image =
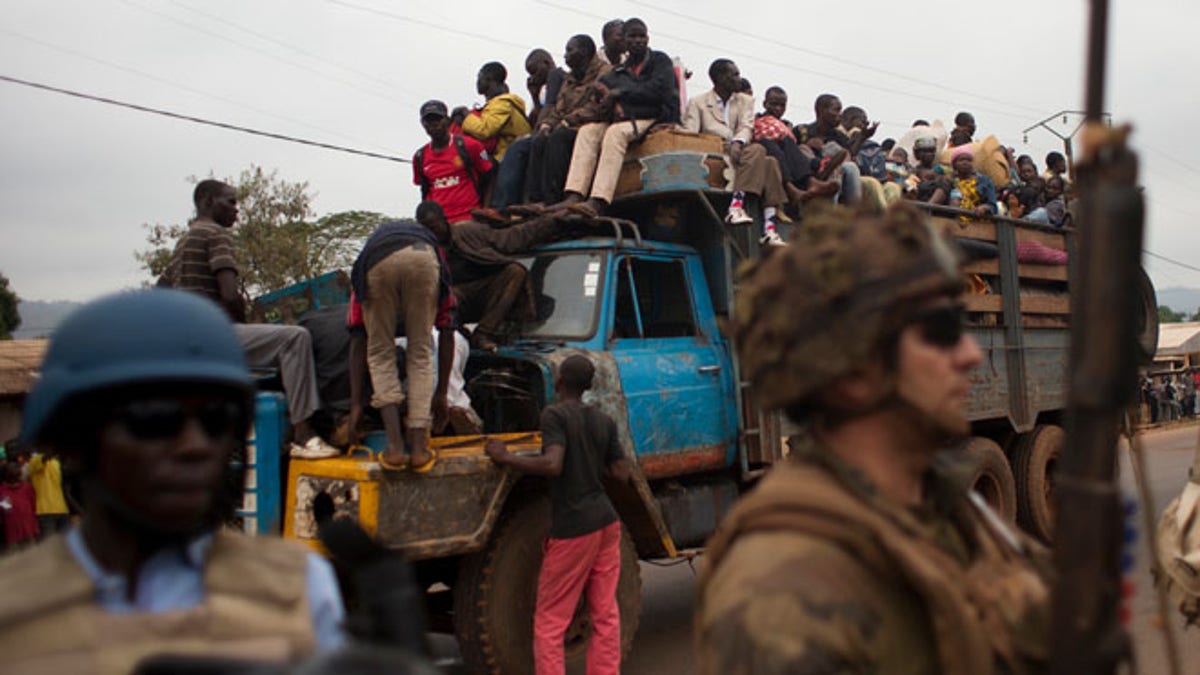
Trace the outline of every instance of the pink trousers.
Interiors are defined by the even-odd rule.
[[[620,617],[616,593],[620,572],[621,557],[620,550],[621,525],[619,520],[599,530],[577,537],[565,539],[548,538],[544,545],[544,557],[539,575],[537,601],[534,622],[534,647],[535,669],[537,675],[563,675],[565,671],[564,652],[564,634],[571,622],[581,594],[586,591],[593,630],[587,653],[587,675],[618,675],[620,663]]]

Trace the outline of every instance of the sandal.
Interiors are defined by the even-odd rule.
[[[410,467],[407,461],[396,464],[391,464],[384,459],[385,452],[381,451],[375,455],[375,459],[383,471],[398,472],[406,470]]]
[[[428,451],[430,454],[430,459],[418,466],[412,466],[410,470],[414,473],[423,474],[430,472],[435,466],[438,460],[438,455],[437,451],[430,447]]]

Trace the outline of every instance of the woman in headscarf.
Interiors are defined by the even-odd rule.
[[[997,198],[995,185],[990,178],[975,171],[973,153],[969,146],[958,146],[952,154],[953,186],[950,195],[950,206],[972,211],[981,216],[995,215]]]

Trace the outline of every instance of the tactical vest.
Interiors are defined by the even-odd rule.
[[[194,655],[286,662],[312,653],[316,645],[306,590],[306,553],[295,544],[263,538],[253,539],[230,532],[218,532],[210,548],[204,571],[206,598],[195,608],[155,613],[108,613],[95,603],[95,586],[69,550],[61,535],[0,564],[0,658],[5,673],[127,674],[144,657],[157,654]]]
[[[699,581],[701,595],[738,536],[764,532],[796,532],[835,543],[880,578],[911,589],[921,598],[929,615],[942,673],[949,675],[984,675],[1031,672],[1030,665],[1044,662],[1048,654],[1044,628],[1050,591],[1027,557],[1016,534],[969,502],[962,504],[962,517],[972,531],[968,533],[977,549],[967,567],[929,538],[927,529],[917,526],[913,515],[887,513],[873,507],[833,479],[829,473],[816,466],[792,463],[775,467],[758,488],[734,508],[708,546]]]

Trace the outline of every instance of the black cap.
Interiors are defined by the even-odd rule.
[[[448,110],[446,104],[437,100],[430,100],[421,105],[420,110],[420,118],[423,119],[431,115],[435,115],[439,117],[448,117]]]

